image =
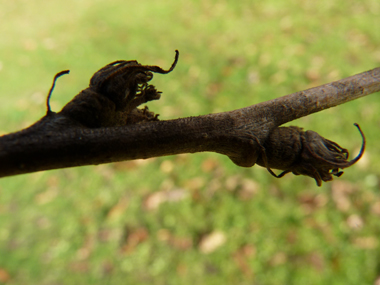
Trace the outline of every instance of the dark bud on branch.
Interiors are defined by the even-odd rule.
[[[358,124],[355,124],[361,134],[363,141],[361,149],[357,157],[350,161],[348,161],[349,154],[348,150],[343,148],[336,143],[325,138],[313,131],[308,131],[304,132],[301,128],[295,127],[280,127],[275,129],[261,147],[261,155],[257,162],[260,165],[266,167],[269,172],[274,176],[279,178],[290,172],[296,175],[304,175],[309,176],[315,179],[318,186],[321,186],[322,181],[332,181],[333,175],[339,177],[344,173],[338,169],[345,169],[357,162],[362,156],[364,152],[366,143],[364,135]],[[283,170],[282,174],[276,175],[270,168]]]
[[[142,65],[135,60],[129,61],[120,60],[110,63],[96,72],[90,80],[90,84],[88,88],[82,91],[67,104],[58,114],[70,119],[73,126],[81,125],[82,127],[93,128],[122,126],[147,121],[157,120],[158,115],[155,115],[146,108],[142,109],[136,108],[140,105],[153,100],[158,100],[162,94],[154,86],[147,83],[154,77],[152,72],[163,74],[171,72],[176,65],[180,53],[176,51],[175,59],[171,67],[167,71],[158,66]]]

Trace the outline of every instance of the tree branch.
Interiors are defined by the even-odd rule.
[[[209,151],[227,155],[236,165],[250,167],[256,163],[267,168],[273,174],[269,167],[285,170],[279,177],[288,172],[312,176],[319,186],[322,181],[331,181],[332,175],[339,176],[343,173],[337,169],[350,166],[360,158],[364,150],[365,140],[363,134],[363,146],[360,155],[352,161],[348,161],[348,151],[335,143],[325,139],[314,132],[292,127],[285,128],[278,126],[295,119],[380,91],[380,68],[375,69],[334,82],[233,111],[165,121],[159,121],[156,115],[146,108],[137,109],[140,104],[159,99],[160,94],[153,85],[148,84],[155,72],[165,74],[173,71],[178,59],[178,51],[172,66],[168,71],[156,66],[141,65],[136,61],[116,61],[102,68],[91,78],[89,87],[81,92],[58,113],[52,112],[49,105],[49,100],[56,79],[69,71],[63,71],[56,75],[47,100],[47,113],[43,118],[27,129],[0,137],[0,177],[52,169],[105,163],[177,154]]]

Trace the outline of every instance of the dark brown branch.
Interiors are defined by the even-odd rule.
[[[323,181],[332,180],[331,175],[340,176],[339,168],[345,168],[357,161],[364,150],[364,143],[361,154],[352,162],[347,161],[348,151],[330,141],[299,129],[294,133],[294,129],[279,128],[280,125],[298,118],[380,91],[380,67],[354,76],[241,109],[217,114],[163,121],[159,121],[156,116],[146,108],[138,109],[138,105],[160,98],[160,94],[153,85],[147,84],[153,77],[152,72],[165,74],[173,70],[178,60],[178,52],[171,68],[167,70],[154,66],[144,66],[135,61],[116,61],[99,70],[91,79],[89,87],[81,92],[58,113],[53,113],[48,106],[47,115],[27,129],[0,137],[0,177],[51,169],[104,163],[177,154],[209,151],[227,155],[236,165],[249,167],[257,163],[268,168],[272,167],[296,174],[308,175],[316,179],[318,186]],[[310,149],[307,158],[301,149]],[[283,132],[298,134],[296,138]],[[69,71],[58,73],[56,78]],[[310,162],[313,168],[308,168]]]

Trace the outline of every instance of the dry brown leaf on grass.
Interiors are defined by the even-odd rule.
[[[305,193],[300,193],[298,196],[298,200],[301,205],[302,208],[306,214],[310,214],[314,211],[323,207],[327,204],[328,200],[328,198],[322,193],[316,195],[312,193],[307,193],[303,192]]]
[[[380,216],[380,201],[377,201],[372,205],[371,210],[372,213],[377,215]]]
[[[357,247],[361,249],[374,249],[378,248],[379,244],[379,241],[377,237],[373,236],[368,236],[366,237],[360,237],[356,238],[353,240],[353,244]]]
[[[363,218],[356,214],[353,214],[349,216],[346,221],[347,224],[350,229],[358,231],[363,228],[364,224]]]
[[[245,245],[232,254],[234,255],[233,256],[234,260],[239,268],[243,273],[245,275],[249,277],[253,276],[254,273],[251,267],[248,259],[254,257],[256,254],[256,247],[252,245]]]
[[[189,237],[181,237],[173,235],[169,230],[165,229],[160,229],[157,233],[157,238],[160,240],[177,249],[184,250],[190,249],[193,245],[193,240]]]
[[[107,215],[107,219],[109,220],[113,220],[117,219],[122,216],[125,211],[127,210],[129,203],[129,198],[124,196],[125,197],[121,197],[117,203],[108,211]]]
[[[351,207],[351,194],[357,190],[353,184],[346,181],[341,181],[337,180],[332,182],[332,198],[338,210],[342,211],[343,212],[347,212]]]
[[[183,200],[190,196],[187,190],[180,188],[170,190],[166,191],[161,191],[155,192],[149,195],[144,199],[143,204],[145,209],[150,210],[154,210],[158,208],[162,203],[171,202],[178,202]]]
[[[201,253],[208,254],[213,252],[225,244],[227,240],[227,238],[224,232],[220,231],[214,231],[202,237],[198,245],[198,247]]]
[[[141,227],[139,228],[130,230],[125,240],[121,247],[121,252],[125,254],[129,254],[134,251],[137,246],[141,243],[145,241],[149,238],[149,234],[146,228]]]
[[[11,280],[11,277],[9,273],[6,269],[2,268],[0,268],[0,282],[6,283],[7,282]]]
[[[90,266],[88,262],[86,261],[75,261],[71,263],[70,262],[69,269],[70,267],[70,271],[75,272],[82,273],[86,273],[90,270]]]

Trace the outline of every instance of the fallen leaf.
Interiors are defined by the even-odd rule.
[[[35,202],[39,205],[43,205],[48,203],[54,200],[58,195],[58,193],[57,188],[53,187],[45,191],[40,193],[35,196]]]
[[[328,199],[325,194],[320,194],[316,195],[311,193],[301,193],[298,198],[298,200],[301,204],[301,206],[306,214],[309,214],[317,209],[322,207],[326,205],[328,201]]]
[[[362,219],[359,215],[353,214],[349,216],[346,222],[347,222],[347,224],[350,228],[355,230],[359,230],[363,227],[364,223]]]
[[[9,273],[8,272],[8,271],[3,268],[0,268],[0,282],[5,283],[11,279],[9,278],[11,278]]]
[[[217,160],[212,158],[207,158],[209,159],[204,160],[201,165],[202,171],[206,173],[210,172],[217,168],[220,164],[221,163]]]
[[[169,230],[165,229],[160,229],[157,233],[157,238],[161,241],[165,241],[165,242],[170,240],[171,236],[171,234]]]
[[[184,187],[192,191],[198,190],[204,187],[205,183],[205,179],[201,177],[196,177],[192,179],[190,179],[185,181],[185,183]]]
[[[174,163],[170,160],[165,160],[161,163],[160,168],[160,170],[164,173],[168,174],[172,172],[173,171],[175,166],[174,167]]]
[[[361,237],[354,239],[353,244],[354,242],[354,245],[362,249],[376,249],[378,246],[378,240],[376,237],[370,236],[368,237]]]
[[[157,238],[161,241],[165,242],[169,245],[173,247],[178,249],[185,250],[191,248],[193,245],[192,239],[188,237],[178,237],[173,235],[169,230],[165,229],[160,229],[157,233]]]
[[[123,214],[128,207],[129,203],[129,199],[125,196],[123,197],[121,197],[119,201],[108,211],[107,215],[107,219],[109,220],[113,220],[118,218],[123,215]]]
[[[339,210],[343,212],[347,212],[350,209],[351,205],[350,194],[354,192],[355,190],[354,186],[350,183],[345,181],[334,180],[332,183],[332,198],[336,206]]]
[[[243,178],[239,175],[234,175],[226,178],[226,180],[224,184],[225,188],[230,191],[235,191],[239,186],[242,179]]]
[[[163,191],[159,191],[151,194],[146,197],[143,202],[144,207],[148,210],[154,210],[158,208],[165,200],[165,195]]]
[[[380,201],[378,201],[374,203],[371,208],[372,213],[373,213],[380,216]]]
[[[256,255],[256,248],[252,245],[246,245],[236,251],[233,255],[235,261],[240,269],[246,276],[250,277],[254,274],[248,260],[247,259],[251,257]]]
[[[200,251],[205,254],[208,254],[213,252],[219,248],[220,247],[224,245],[227,239],[225,235],[222,231],[214,231],[209,234],[205,235],[200,241],[198,246]]]
[[[94,238],[92,235],[88,235],[85,239],[83,244],[82,247],[78,249],[76,253],[77,257],[79,260],[83,260],[88,259],[90,255],[94,248]]]
[[[238,193],[239,198],[244,201],[251,199],[254,195],[258,193],[260,187],[258,183],[250,179],[243,179],[241,183],[241,188],[239,192]]]
[[[308,257],[308,263],[316,270],[320,272],[325,268],[325,264],[324,260],[323,255],[317,252],[312,252]]]
[[[278,252],[271,258],[270,263],[273,266],[278,266],[286,263],[288,259],[287,255],[283,252]]]
[[[88,262],[84,261],[74,261],[76,262],[72,262],[69,266],[71,271],[77,272],[84,273],[88,272],[90,267],[89,266]]]
[[[148,210],[154,210],[158,208],[162,203],[169,202],[177,202],[185,199],[190,196],[187,190],[180,188],[175,189],[166,191],[159,191],[151,194],[146,197],[143,202],[144,207]]]
[[[312,69],[308,69],[310,70],[307,70],[305,74],[307,79],[311,81],[312,83],[317,82],[320,78],[320,72],[318,70]]]
[[[190,249],[193,245],[192,239],[187,237],[180,237],[172,236],[172,239],[171,237],[170,242],[173,247],[181,250],[185,250]]]
[[[176,270],[177,274],[181,276],[185,276],[186,275],[188,271],[187,269],[187,265],[182,263],[181,263],[177,266]]]
[[[126,253],[124,254],[130,253],[141,243],[148,239],[149,235],[148,231],[144,228],[141,227],[133,230],[129,233],[124,244],[123,244],[121,249],[122,253]]]
[[[115,267],[112,261],[107,260],[103,262],[102,266],[102,270],[104,275],[111,275],[113,272]]]

